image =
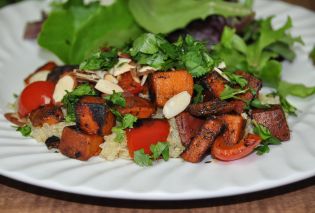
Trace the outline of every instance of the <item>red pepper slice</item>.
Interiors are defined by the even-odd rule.
[[[127,142],[130,156],[133,158],[134,154],[134,151],[136,151],[143,148],[145,153],[147,154],[151,154],[150,147],[152,144],[156,144],[159,142],[166,142],[168,136],[170,131],[170,126],[167,120],[165,119],[152,119],[148,120],[142,120],[140,126],[129,129],[126,131],[127,137]]]

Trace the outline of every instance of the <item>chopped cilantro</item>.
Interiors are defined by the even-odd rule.
[[[150,155],[144,153],[144,149],[141,149],[134,152],[134,162],[140,166],[143,167],[151,166],[152,164],[152,160]]]
[[[16,99],[19,97],[16,93],[13,93],[13,97]]]
[[[113,67],[118,61],[117,49],[112,49],[108,51],[99,51],[93,54],[88,58],[83,61],[80,65],[80,69],[83,70],[107,70]]]
[[[268,104],[262,104],[260,100],[255,98],[256,99],[254,99],[250,102],[250,106],[256,108],[261,109],[265,109],[270,108],[270,105]]]
[[[152,155],[145,154],[144,149],[141,149],[134,152],[134,162],[140,166],[144,167],[151,166],[152,166],[153,162],[153,160],[158,160],[161,155],[164,160],[164,161],[168,161],[169,157],[169,143],[165,142],[159,142],[156,144],[151,144],[150,149],[152,153]]]
[[[199,84],[194,84],[195,97],[193,99],[193,103],[195,104],[203,102],[203,94],[204,88]]]
[[[122,142],[125,136],[125,132],[124,129],[129,128],[133,128],[133,124],[137,121],[137,117],[136,117],[131,114],[127,114],[123,116],[117,111],[116,110],[112,110],[116,116],[117,120],[121,123],[117,126],[112,128],[112,131],[117,134],[116,135],[115,141],[118,142]]]
[[[236,98],[236,99],[238,98],[237,95],[242,94],[248,91],[248,89],[231,88],[230,86],[226,85],[225,86],[225,87],[223,91],[220,96],[220,99],[223,100],[229,99],[232,98]]]
[[[32,132],[32,130],[30,126],[29,125],[25,125],[21,127],[15,127],[16,129],[16,131],[18,131],[25,137],[30,136]]]
[[[150,149],[153,154],[153,156],[152,156],[154,160],[156,160],[162,155],[163,158],[166,162],[169,158],[169,143],[163,142],[159,142],[156,144],[152,144],[150,147]]]
[[[131,49],[130,50],[130,54],[139,64],[151,66],[159,70],[168,70],[172,68],[183,69],[187,69],[190,74],[194,77],[200,77],[206,74],[212,70],[218,63],[218,59],[215,60],[209,53],[204,43],[194,40],[189,34],[184,38],[179,38],[177,42],[173,43],[168,42],[165,38],[160,35],[150,33],[146,33],[141,36],[134,41]]]
[[[125,136],[125,131],[121,128],[117,127],[113,127],[112,130],[112,132],[116,134],[116,136],[114,140],[119,143],[120,143],[124,140]]]
[[[277,145],[281,144],[281,141],[272,135],[268,128],[260,124],[259,124],[255,121],[253,121],[254,127],[254,133],[260,136],[262,140],[261,144],[257,147],[256,146],[255,150],[258,155],[262,155],[269,152],[270,150],[269,145]]]
[[[224,73],[229,79],[232,84],[237,85],[235,84],[240,85],[243,89],[248,83],[248,81],[246,79],[239,75],[235,74],[231,72],[224,72]]]
[[[126,101],[124,97],[123,96],[122,92],[115,92],[114,90],[112,95],[110,95],[106,96],[105,99],[111,102],[116,105],[118,105],[122,107],[125,107],[126,105]]]
[[[68,122],[75,122],[76,118],[75,117],[75,105],[78,101],[81,96],[88,95],[96,95],[96,91],[88,84],[82,84],[74,89],[72,92],[67,92],[67,94],[63,97],[62,102],[67,111],[67,116],[66,114],[65,120]]]

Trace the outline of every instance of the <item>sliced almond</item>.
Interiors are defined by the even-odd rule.
[[[106,94],[113,94],[113,91],[118,92],[123,92],[123,89],[118,85],[108,80],[102,79],[100,79],[95,86],[95,90],[96,89]]]
[[[55,87],[54,94],[53,93],[53,98],[55,102],[56,103],[61,102],[64,96],[66,95],[67,91],[69,92],[73,91],[73,90],[77,85],[77,80],[75,76],[71,74],[65,74],[59,79]]]
[[[140,84],[141,82],[138,76],[137,75],[137,74],[135,69],[133,69],[129,72],[131,72],[131,75],[134,81]]]
[[[186,91],[184,91],[182,92],[177,94],[168,100],[165,104],[163,108],[163,113],[166,118],[169,119],[176,116],[177,115],[185,110],[190,103],[191,99],[191,95]]]
[[[110,72],[113,76],[117,76],[127,72],[131,71],[131,70],[136,68],[136,65],[132,63],[132,60],[128,58],[119,58],[119,60],[117,64],[110,70]]]
[[[142,87],[145,83],[148,77],[148,74],[147,74],[143,76],[141,80],[141,85]]]
[[[74,73],[78,80],[82,80],[96,83],[100,78],[100,76],[96,74],[96,71],[86,71],[78,70],[74,70]]]
[[[109,74],[105,74],[104,77],[104,79],[109,81],[115,84],[118,84],[118,81],[113,75]]]
[[[158,70],[150,66],[143,66],[145,67],[140,67],[142,68],[138,69],[138,75],[142,76],[140,75],[146,75],[153,72],[157,71]]]

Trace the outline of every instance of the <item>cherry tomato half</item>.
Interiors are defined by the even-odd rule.
[[[132,76],[131,72],[128,72],[121,75],[119,80],[118,85],[122,87],[122,89],[126,92],[128,92],[134,95],[136,95],[143,91],[144,87],[139,83],[135,81],[134,80]]]
[[[21,94],[20,95],[18,102],[18,112],[21,117],[24,117],[32,111],[36,109],[42,105],[49,104],[52,102],[53,98],[52,99],[55,86],[55,84],[50,82],[44,81],[37,81],[39,82],[34,82],[25,87]]]
[[[150,147],[152,144],[156,144],[159,142],[164,142],[166,141],[170,131],[170,126],[167,120],[163,119],[154,119],[150,120],[143,120],[139,127],[135,127],[126,131],[127,137],[127,142],[130,156],[133,157],[134,155],[134,151],[136,151],[143,148],[145,153],[147,154],[151,154]]]

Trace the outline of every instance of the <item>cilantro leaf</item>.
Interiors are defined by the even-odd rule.
[[[113,67],[118,61],[118,57],[117,53],[118,53],[117,49],[114,48],[108,51],[99,51],[93,54],[81,63],[79,68],[82,70],[107,70]]]
[[[14,127],[17,129],[15,130],[19,132],[23,135],[22,136],[26,137],[31,135],[32,131],[31,127],[29,125],[25,125],[21,127]]]
[[[67,122],[75,122],[76,118],[75,117],[75,105],[78,101],[81,96],[88,95],[92,95],[92,96],[96,95],[96,91],[88,84],[82,84],[74,89],[72,92],[67,92],[67,94],[63,97],[62,101],[61,101],[66,109],[67,113],[66,117],[65,118]]]
[[[132,46],[129,51],[131,56],[140,64],[144,65],[148,65],[153,67],[159,70],[168,70],[172,68],[182,69],[186,69],[193,77],[200,77],[211,71],[218,62],[218,60],[211,56],[204,43],[194,40],[189,34],[184,38],[179,38],[177,42],[173,43],[168,42],[165,38],[160,35],[156,35],[151,33],[146,33],[141,36],[134,41]]]
[[[280,81],[279,83],[278,92],[281,96],[285,97],[289,95],[291,95],[303,98],[307,97],[311,95],[315,94],[315,86],[311,87],[306,86],[302,84],[291,83],[284,81]]]
[[[248,83],[248,81],[243,77],[239,75],[229,72],[224,72],[224,74],[228,77],[232,84],[237,84],[241,86],[242,88],[246,86]]]
[[[255,108],[262,109],[270,108],[270,105],[268,104],[262,104],[260,100],[256,98],[254,99],[250,102],[250,105]]]
[[[195,97],[193,99],[193,103],[195,104],[203,102],[203,94],[204,88],[199,84],[194,84]]]
[[[151,166],[152,164],[152,160],[150,155],[146,154],[145,155],[144,149],[141,149],[134,152],[134,162],[140,166],[143,167]]]
[[[131,114],[127,114],[123,117],[121,126],[123,129],[128,128],[133,128],[133,124],[137,121],[137,117],[136,117]]]
[[[113,127],[112,130],[112,132],[116,134],[116,136],[114,140],[119,143],[120,143],[124,140],[125,136],[125,131],[121,128],[117,127]]]
[[[255,121],[253,121],[254,127],[253,132],[254,130],[254,133],[260,136],[262,140],[261,144],[257,147],[255,149],[258,155],[262,155],[269,152],[270,150],[269,145],[280,145],[281,143],[281,141],[272,135],[268,128],[260,124],[259,124]]]
[[[169,157],[169,143],[165,142],[159,142],[156,144],[152,144],[150,147],[150,149],[153,154],[153,159],[156,160],[162,155],[163,159],[166,161],[168,161]]]
[[[122,142],[125,136],[125,132],[124,129],[129,128],[133,128],[133,124],[137,121],[137,117],[136,117],[131,114],[127,114],[123,116],[117,111],[115,110],[110,110],[115,114],[118,121],[120,121],[120,124],[117,126],[112,128],[112,131],[116,133],[115,141],[118,142]]]
[[[125,107],[126,105],[126,101],[124,97],[123,98],[123,93],[121,92],[116,92],[114,90],[112,95],[110,95],[106,96],[105,99],[111,102],[116,105],[118,105],[122,107]]]
[[[229,99],[232,98],[238,98],[237,95],[242,94],[248,91],[248,89],[231,88],[229,85],[225,85],[225,87],[223,91],[220,95],[220,99],[223,100]]]

